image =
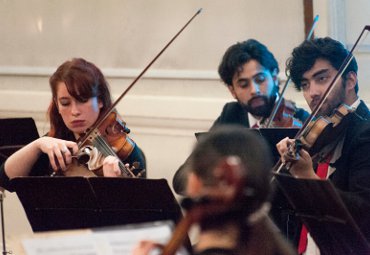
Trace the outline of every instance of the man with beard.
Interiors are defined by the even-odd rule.
[[[327,141],[321,150],[316,153],[312,153],[312,148],[301,149],[298,151],[299,159],[291,162],[289,171],[295,178],[314,179],[330,179],[353,218],[362,231],[368,242],[370,241],[370,132],[370,112],[365,104],[358,96],[357,66],[356,59],[353,58],[324,102],[316,117],[331,115],[336,108],[346,106],[351,112],[345,117],[347,121],[344,129],[335,139]],[[316,108],[349,53],[340,42],[327,37],[304,42],[294,50],[288,64],[288,68],[293,82],[298,90],[303,91],[303,95],[312,111]],[[300,254],[319,254],[312,240],[307,235],[305,228],[294,216],[293,211],[281,225],[289,227],[289,238],[294,240]],[[285,138],[276,145],[283,161],[287,161],[286,157],[289,147],[295,143],[294,139]],[[358,247],[353,247],[354,242],[350,240],[339,240],[338,247],[345,245],[353,250],[357,254],[365,254],[358,250]],[[311,231],[322,233],[322,225],[316,225]],[[322,246],[324,241],[328,242],[329,238],[323,236],[320,240]],[[344,254],[338,250],[334,249],[329,254]],[[322,155],[318,161],[316,155]],[[335,128],[329,133],[336,133]],[[336,233],[330,233],[337,238]],[[323,136],[318,138],[323,140]],[[321,153],[325,150],[325,154]],[[369,250],[366,254],[370,254]]]
[[[225,104],[221,114],[216,120],[212,127],[222,124],[238,124],[247,127],[257,127],[264,126],[266,120],[270,115],[275,103],[278,99],[279,83],[278,77],[279,69],[276,59],[266,46],[253,39],[235,44],[228,48],[219,66],[218,72],[221,78],[237,102],[232,102]],[[295,122],[304,121],[308,115],[303,109],[296,108],[294,111]]]
[[[243,42],[239,42],[229,47],[223,57],[218,70],[220,77],[236,100],[236,102],[230,102],[225,104],[221,113],[212,126],[210,132],[217,126],[225,124],[234,124],[241,125],[247,128],[256,128],[265,125],[267,119],[271,113],[275,103],[278,99],[279,83],[278,75],[279,71],[278,63],[272,53],[265,46],[253,38]],[[187,173],[184,169],[185,162],[177,171],[173,179],[173,188],[179,194],[183,194],[186,186]],[[308,113],[301,109],[293,107],[292,112],[294,116],[292,125],[298,126],[307,118]]]

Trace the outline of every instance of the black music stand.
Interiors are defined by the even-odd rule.
[[[25,145],[40,137],[39,136],[35,123],[35,121],[31,118],[10,118],[6,119],[0,119],[0,165],[13,153]]]
[[[31,226],[34,232],[42,231],[105,227],[135,223],[149,222],[165,220],[170,220],[177,223],[182,216],[181,209],[168,185],[166,179],[113,178],[101,177],[19,177],[15,178],[11,181],[20,200],[23,206]]]
[[[277,150],[276,145],[279,142],[283,139],[287,137],[291,138],[293,139],[299,130],[298,128],[261,128],[257,129],[252,129],[254,130],[260,134],[267,142],[270,148],[271,153],[272,153],[274,165],[280,159],[280,155]]]
[[[16,151],[39,137],[39,136],[34,120],[31,118],[9,118],[5,119],[0,119],[0,165],[4,163],[7,158]],[[5,232],[4,219],[3,204],[4,196],[3,191],[0,191],[1,223],[3,251],[3,254],[7,254],[5,240]]]
[[[278,184],[291,204],[296,214],[306,226],[315,242],[319,248],[322,255],[328,254],[333,255],[351,254],[355,255],[362,254],[370,254],[370,245],[350,214],[344,203],[335,189],[331,181],[327,180],[297,179],[285,174],[275,174],[275,178]]]

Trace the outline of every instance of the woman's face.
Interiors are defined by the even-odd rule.
[[[56,103],[60,114],[67,128],[73,132],[77,138],[80,134],[84,132],[89,128],[95,123],[99,116],[100,110],[103,106],[103,103],[96,97],[89,98],[87,101],[79,101],[75,98],[70,95],[68,91],[64,82],[59,82],[57,86],[56,97]]]

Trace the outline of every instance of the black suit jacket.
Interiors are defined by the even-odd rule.
[[[355,113],[353,115],[350,123],[347,128],[341,156],[333,165],[337,169],[330,177],[330,179],[336,187],[348,209],[364,234],[368,241],[370,241],[370,111],[362,101]]]

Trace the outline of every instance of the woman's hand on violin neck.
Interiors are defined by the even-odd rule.
[[[110,155],[106,157],[103,162],[103,175],[106,177],[116,177],[121,176],[121,171],[119,165],[119,159],[113,156]]]
[[[299,178],[318,179],[319,177],[315,173],[313,169],[312,158],[306,150],[299,148],[299,151],[292,151],[292,149],[296,144],[296,140],[286,137],[277,144],[276,147],[281,157],[281,161],[285,164],[289,162],[291,163],[289,171],[294,177]]]
[[[63,171],[67,169],[67,165],[72,162],[72,155],[77,154],[78,150],[78,145],[74,142],[51,137],[41,137],[36,142],[38,149],[42,152],[48,155],[50,163],[54,171],[63,170]]]

